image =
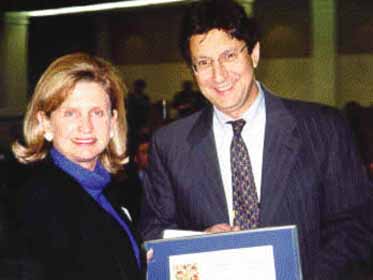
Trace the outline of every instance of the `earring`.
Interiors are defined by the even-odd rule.
[[[110,134],[110,138],[111,140],[114,136],[114,133],[111,129]]]
[[[53,134],[50,132],[45,132],[44,135],[45,140],[49,142],[51,142],[53,139]]]
[[[253,61],[253,68],[256,69],[257,68],[257,64],[259,64],[255,61]]]

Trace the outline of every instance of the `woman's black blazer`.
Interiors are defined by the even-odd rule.
[[[18,272],[35,276],[27,279],[66,279],[93,280],[97,279],[123,280],[144,279],[144,260],[141,269],[138,268],[130,242],[125,232],[115,219],[96,203],[92,197],[83,189],[75,179],[57,167],[49,160],[45,160],[32,168],[32,174],[25,184],[21,187],[13,208],[16,229],[14,247],[20,260]],[[104,193],[115,209],[130,227],[133,233],[133,227],[121,208],[120,202],[115,194],[122,187],[113,183],[106,187]],[[136,236],[139,245],[141,240]]]

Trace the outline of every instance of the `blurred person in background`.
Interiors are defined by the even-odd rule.
[[[148,156],[150,143],[150,135],[147,133],[143,133],[139,135],[138,141],[135,145],[133,153],[131,154],[129,163],[125,165],[124,176],[124,182],[121,189],[121,193],[118,193],[126,206],[132,221],[135,226],[137,225],[140,213],[140,210],[143,193],[143,185],[147,175],[146,172],[149,162]]]
[[[145,80],[141,79],[138,79],[133,82],[133,89],[131,90],[126,98],[125,103],[127,112],[128,128],[128,145],[130,150],[132,151],[138,140],[139,135],[141,134],[143,130],[148,128],[150,120],[151,114],[151,107],[152,107],[149,96],[146,92],[147,84]]]
[[[201,93],[197,91],[193,90],[193,85],[192,81],[185,80],[182,84],[182,90],[176,93],[172,101],[172,105],[177,112],[177,118],[182,118],[202,109],[206,105],[206,101]]]

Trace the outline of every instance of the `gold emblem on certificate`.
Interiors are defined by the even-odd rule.
[[[172,279],[175,280],[200,280],[199,274],[198,265],[197,263],[190,263],[188,264],[179,264],[173,265]]]

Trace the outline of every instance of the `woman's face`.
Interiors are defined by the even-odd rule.
[[[109,97],[102,87],[98,84],[94,82],[80,81],[76,85],[72,92],[62,104],[51,114],[50,118],[47,118],[45,114],[41,113],[38,116],[44,128],[45,132],[51,134],[53,137],[52,143],[54,148],[71,161],[89,170],[94,170],[98,157],[105,149],[109,143],[117,116],[117,111],[111,111],[111,106]]]

